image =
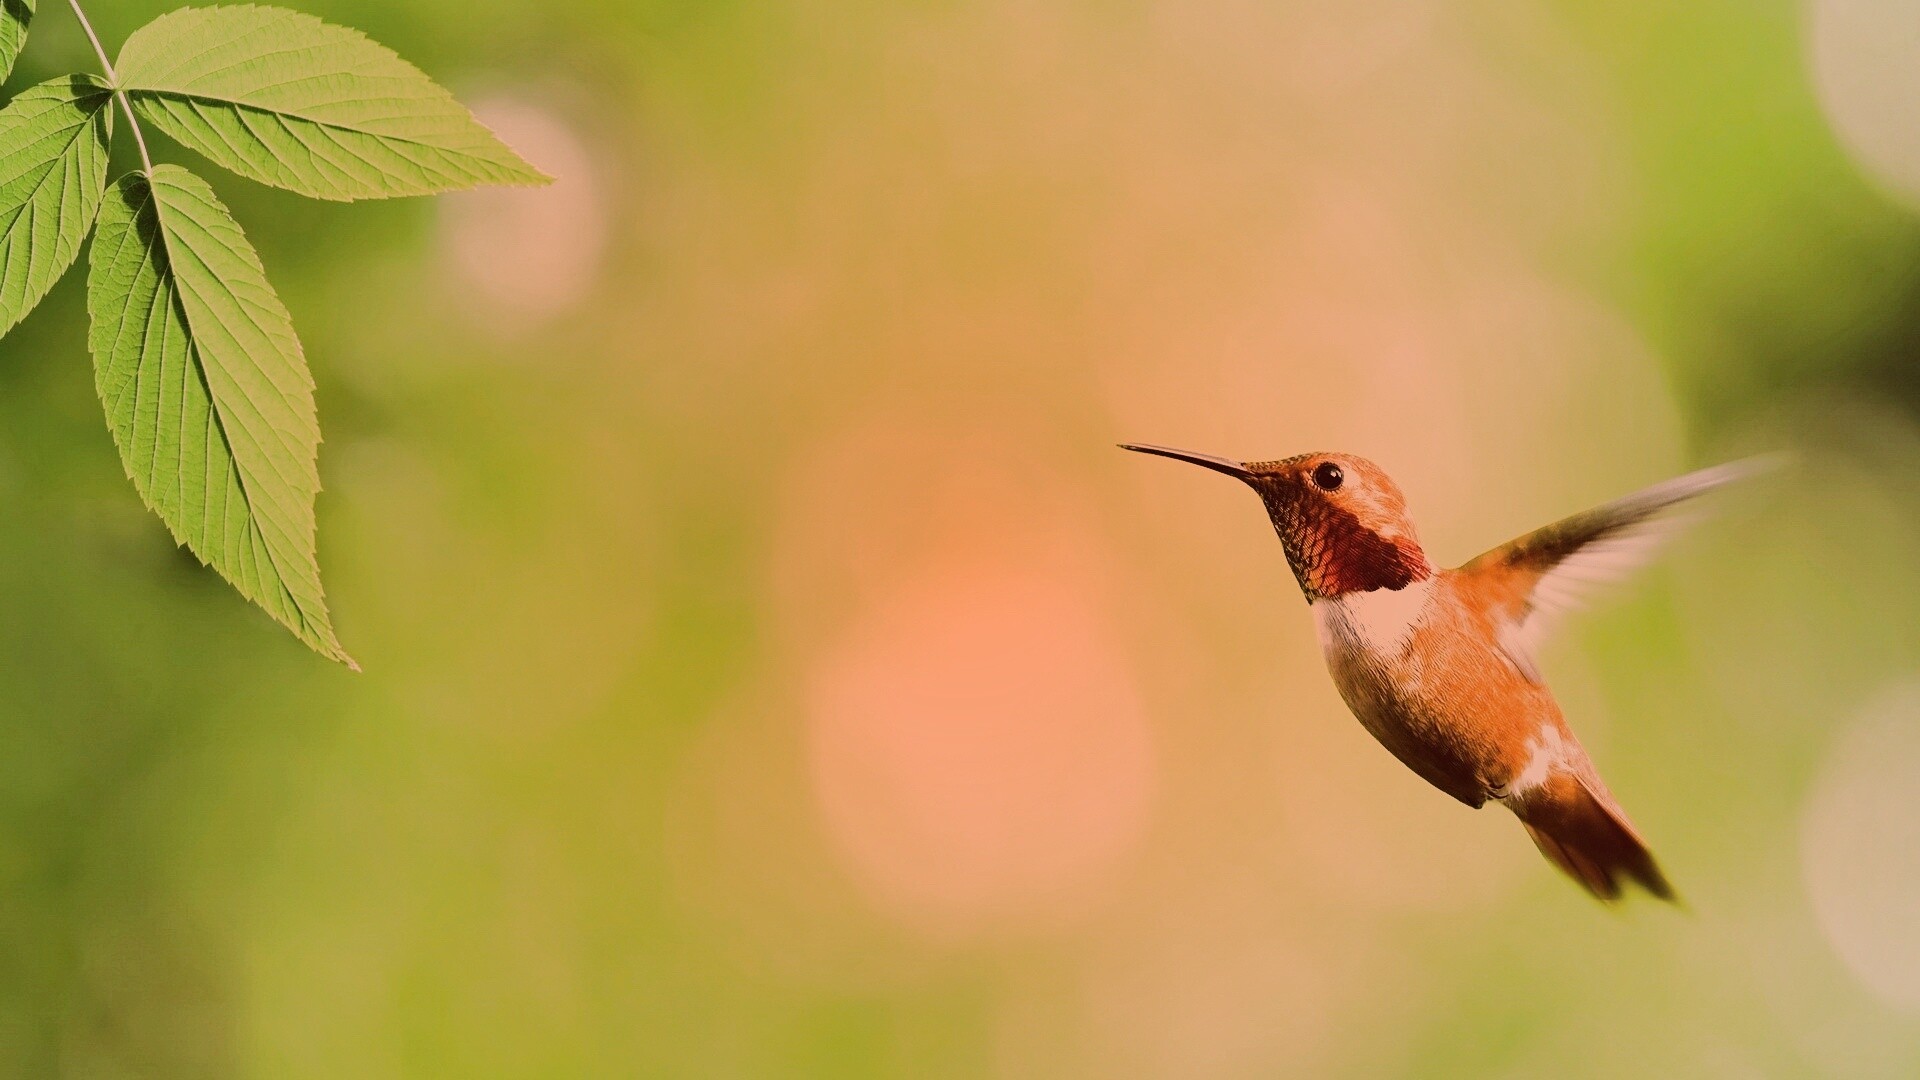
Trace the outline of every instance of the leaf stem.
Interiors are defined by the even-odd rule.
[[[131,107],[130,101],[118,82],[118,77],[98,37],[77,0],[69,0],[69,4],[98,58],[106,77],[131,129],[138,148],[144,175],[151,179],[153,167],[140,125]]]

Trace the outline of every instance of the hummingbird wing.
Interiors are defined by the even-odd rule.
[[[1622,579],[1651,559],[1661,545],[1697,518],[1684,504],[1706,493],[1776,466],[1775,458],[1750,458],[1701,470],[1661,483],[1597,508],[1562,519],[1488,551],[1458,569],[1495,596],[1501,646],[1517,667],[1533,681],[1542,682],[1534,658],[1540,645],[1562,615],[1583,605],[1600,586]]]

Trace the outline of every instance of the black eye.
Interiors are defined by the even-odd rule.
[[[1341,468],[1335,463],[1328,461],[1320,464],[1313,470],[1312,477],[1313,481],[1320,489],[1330,492],[1338,489],[1344,481],[1344,474]]]

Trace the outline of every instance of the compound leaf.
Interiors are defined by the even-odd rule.
[[[331,628],[314,555],[317,427],[310,374],[286,311],[240,228],[206,183],[179,166],[161,165],[148,177],[135,172],[118,181],[102,206],[90,256],[88,299],[97,388],[124,465],[140,494],[182,543],[319,653],[352,665]]]
[[[241,176],[314,197],[339,200],[426,194],[492,184],[540,184],[548,179],[513,153],[440,86],[389,50],[357,32],[295,11],[250,5],[182,9],[158,18],[127,38],[116,71],[140,118]]]
[[[104,192],[111,125],[111,95],[105,84],[90,76],[75,75],[42,83],[20,92],[0,113],[0,335],[25,316],[73,262],[96,214]]]

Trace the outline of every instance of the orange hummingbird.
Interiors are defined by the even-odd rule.
[[[1673,889],[1566,722],[1535,663],[1536,648],[1556,618],[1582,601],[1589,585],[1622,575],[1644,560],[1679,522],[1679,505],[1757,470],[1756,461],[1736,462],[1692,473],[1525,534],[1454,569],[1437,569],[1419,544],[1401,492],[1381,468],[1355,455],[1323,453],[1250,463],[1156,446],[1121,444],[1126,449],[1185,461],[1241,479],[1261,496],[1313,616],[1328,668],[1343,699],[1369,733],[1421,778],[1472,808],[1497,800],[1515,813],[1543,855],[1603,901],[1615,901],[1630,880],[1662,899],[1675,900]]]

